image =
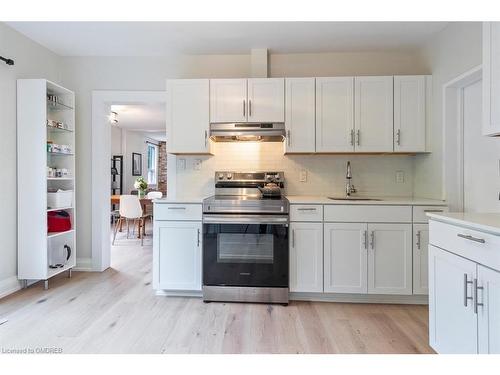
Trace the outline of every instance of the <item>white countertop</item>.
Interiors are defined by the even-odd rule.
[[[351,205],[430,205],[441,206],[446,205],[446,201],[439,200],[419,198],[387,197],[369,197],[381,200],[332,200],[325,196],[317,196],[287,195],[286,197],[291,204],[325,204],[338,205],[342,204]]]
[[[206,197],[182,197],[178,198],[163,198],[154,200],[153,203],[158,204],[201,204],[203,200]]]
[[[500,235],[500,213],[465,213],[460,212],[456,213],[427,213],[431,220],[434,220],[470,228],[491,233],[493,234]]]

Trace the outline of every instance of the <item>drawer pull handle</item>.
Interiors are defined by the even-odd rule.
[[[169,210],[184,210],[187,208],[185,207],[168,207]]]
[[[459,233],[457,235],[458,237],[466,239],[472,241],[485,244],[483,243],[487,242],[485,240],[481,238],[477,238],[470,235],[467,235]]]
[[[316,208],[299,208],[296,210],[301,211],[316,211]]]
[[[467,307],[468,305],[468,300],[473,300],[473,299],[472,295],[470,298],[468,295],[468,286],[469,284],[473,284],[473,280],[469,281],[466,273],[464,273],[463,285],[464,291],[464,306]]]
[[[440,209],[426,209],[425,208],[424,213],[435,213],[444,212],[444,210]]]

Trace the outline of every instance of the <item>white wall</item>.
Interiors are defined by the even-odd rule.
[[[14,66],[8,66],[1,62],[0,67],[0,124],[1,129],[0,144],[0,159],[2,163],[2,174],[4,182],[3,192],[0,196],[0,207],[2,207],[2,215],[0,215],[0,237],[2,241],[0,248],[0,296],[4,290],[9,290],[18,285],[17,280],[17,205],[15,197],[16,193],[16,88],[16,80],[23,78],[46,78],[56,82],[60,82],[59,67],[60,60],[56,55],[15,31],[4,24],[0,22],[0,55],[16,60]]]
[[[443,84],[482,63],[482,25],[478,22],[460,22],[450,24],[428,43],[421,51],[421,58],[427,69],[432,72],[433,80],[432,123],[428,130],[428,142],[430,147],[431,154],[415,156],[415,194],[421,197],[445,199],[446,195],[443,191],[443,142],[442,101],[443,95],[442,90]]]
[[[116,126],[111,126],[111,155],[122,155],[122,129]]]
[[[143,132],[122,130],[124,141],[123,155],[124,155],[124,194],[130,194],[131,190],[135,190],[134,183],[139,176],[132,176],[132,153],[138,153],[142,155],[142,177],[147,178],[147,146],[146,142],[148,139],[147,135]]]

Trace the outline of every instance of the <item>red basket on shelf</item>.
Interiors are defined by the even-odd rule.
[[[61,210],[62,211],[52,211],[48,212],[47,217],[48,228],[48,232],[60,232],[67,231],[71,230],[71,218],[69,213],[65,211]]]

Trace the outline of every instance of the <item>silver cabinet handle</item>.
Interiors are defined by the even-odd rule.
[[[351,129],[350,132],[350,145],[353,146],[354,146],[354,137],[355,139],[354,133],[354,129]]]
[[[371,231],[370,238],[370,246],[373,251],[375,244],[375,232],[373,231]]]
[[[246,101],[247,100],[243,99],[243,117],[247,116],[246,115]]]
[[[467,235],[459,233],[457,235],[458,237],[466,239],[472,241],[485,244],[483,243],[487,242],[485,240],[481,238],[477,238],[470,235]]]
[[[314,207],[308,207],[304,208],[297,208],[298,211],[316,211],[316,208]]]
[[[401,145],[401,131],[399,128],[396,133],[396,142],[398,146]]]
[[[359,128],[356,132],[356,143],[359,147],[360,145],[360,132]]]
[[[426,209],[425,208],[424,213],[442,212],[444,212],[444,210],[442,209]]]
[[[473,283],[474,299],[474,313],[477,314],[478,314],[478,306],[484,306],[484,304],[478,302],[478,290],[482,290],[485,288],[482,286],[478,286],[477,279],[475,278]]]
[[[187,208],[185,207],[171,206],[167,208],[170,210],[184,210]]]
[[[204,138],[205,142],[205,147],[207,147],[208,136],[208,132],[206,129],[204,133],[205,135],[205,140]]]
[[[249,100],[249,117],[253,116],[252,115],[252,102],[250,98]]]
[[[200,229],[198,229],[197,232],[197,247],[200,247]]]
[[[287,141],[289,147],[291,145],[291,141],[290,130],[287,130]]]
[[[464,291],[464,295],[463,299],[464,305],[466,308],[468,305],[468,300],[472,300],[473,299],[472,295],[470,298],[468,295],[468,285],[473,283],[473,282],[468,280],[468,277],[466,273],[464,273],[463,285]]]
[[[292,233],[292,247],[295,248],[295,231],[293,228]]]
[[[365,230],[363,234],[363,245],[366,250],[368,250],[368,232]]]
[[[422,249],[421,248],[421,231],[417,231],[416,236],[416,245],[418,250]]]

